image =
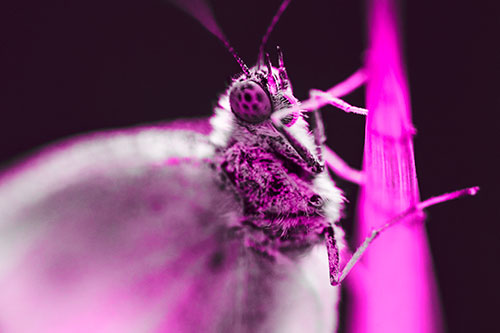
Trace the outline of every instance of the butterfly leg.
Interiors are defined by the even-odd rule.
[[[361,185],[363,182],[362,172],[352,168],[330,148],[325,145],[326,139],[323,123],[320,112],[319,110],[314,110],[311,119],[311,126],[315,142],[318,159],[322,164],[325,159],[328,167],[336,174],[342,178],[354,183]]]
[[[310,124],[313,134],[316,147],[317,157],[320,163],[323,163],[325,159],[327,166],[336,174],[340,177],[354,183],[361,185],[363,182],[362,172],[352,168],[333,151],[332,149],[325,145],[326,139],[323,123],[320,112],[319,110],[315,110],[312,117],[310,119]]]
[[[359,107],[353,106],[339,98],[345,95],[360,87],[361,85],[365,83],[367,76],[364,69],[360,69],[344,81],[325,91],[314,89],[310,90],[310,98],[288,109],[285,109],[275,112],[271,117],[275,125],[295,112],[309,112],[320,109],[322,107],[329,104],[341,109],[346,112],[359,114],[367,116],[368,110]]]
[[[327,104],[330,104],[346,112],[350,112],[364,115],[368,114],[368,110],[358,107],[353,106],[342,100],[339,98],[348,94],[358,88],[365,83],[367,76],[364,69],[360,69],[345,80],[326,91],[324,91],[313,89],[310,92],[310,100],[315,100],[320,105],[315,108],[318,108]]]
[[[318,160],[322,163],[324,163],[323,152],[323,147],[326,141],[326,137],[322,118],[319,110],[314,110],[313,115],[310,119],[310,127],[312,131],[316,148],[316,152]]]
[[[340,269],[340,260],[339,249],[337,245],[335,240],[333,227],[330,225],[325,228],[323,232],[325,237],[328,257],[329,264],[330,280],[331,285],[335,286],[340,283],[339,275]]]
[[[330,257],[330,249],[328,249],[328,253],[330,262],[330,277],[333,285],[337,285],[343,281],[354,266],[358,262],[369,246],[381,233],[393,226],[416,214],[422,214],[424,209],[433,205],[466,196],[470,195],[471,196],[475,195],[478,191],[480,187],[473,187],[443,194],[442,195],[430,198],[424,201],[412,206],[398,215],[396,216],[380,227],[373,230],[370,234],[356,250],[348,262],[342,269],[337,280],[332,280],[332,263]],[[327,232],[327,249],[329,246],[328,236],[330,237]],[[334,273],[338,273],[338,271],[334,271]]]
[[[369,110],[359,107],[353,106],[341,99],[331,94],[327,91],[324,91],[313,89],[310,92],[310,99],[314,99],[320,108],[325,105],[329,104],[342,110],[348,113],[354,113],[367,116]]]
[[[346,180],[359,185],[363,185],[364,181],[364,175],[362,171],[352,168],[340,157],[335,153],[332,149],[325,145],[323,148],[326,162],[327,166],[336,174],[340,177]]]

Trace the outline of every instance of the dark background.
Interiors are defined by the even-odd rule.
[[[186,117],[209,116],[216,99],[239,68],[219,41],[189,16],[162,0],[59,1],[49,0],[4,3],[0,11],[0,109],[0,161],[5,166],[50,142],[86,132]],[[500,215],[498,200],[499,123],[497,118],[500,111],[499,54],[500,11],[494,0],[473,2],[429,1],[410,1],[402,9],[402,25],[412,99],[413,117],[418,133],[415,139],[415,154],[422,198],[467,186],[480,185],[482,189],[478,196],[448,203],[428,209],[428,232],[447,325],[449,332],[494,331],[498,324],[499,297]],[[361,66],[366,43],[364,2],[349,0],[321,1],[296,0],[290,5],[270,38],[268,49],[274,59],[276,43],[284,49],[286,63],[298,99],[305,99],[310,88],[326,89],[342,80]],[[255,1],[216,0],[212,2],[217,19],[241,57],[251,65],[255,62],[260,39],[281,1]],[[353,166],[360,167],[364,132],[364,119],[327,107],[324,112],[329,144]],[[350,230],[357,191],[355,186],[340,182],[351,201],[345,226]],[[363,90],[345,98],[354,105],[363,105]]]

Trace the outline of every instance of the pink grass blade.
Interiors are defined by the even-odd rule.
[[[369,4],[369,50],[366,69],[369,80],[367,86],[367,107],[370,111],[367,118],[363,167],[365,176],[365,184],[362,189],[359,207],[358,235],[362,240],[371,230],[381,226],[393,217],[419,203],[419,194],[416,174],[412,139],[414,131],[411,121],[410,100],[401,55],[393,0],[371,0]],[[350,312],[350,332],[431,332],[440,331],[440,313],[428,245],[423,224],[401,223],[384,233],[383,240],[374,243],[366,253],[362,261],[364,267],[355,267],[352,273],[354,277],[353,289],[354,299]]]

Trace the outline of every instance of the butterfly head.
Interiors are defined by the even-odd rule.
[[[229,99],[231,110],[237,118],[248,123],[256,124],[268,120],[273,112],[288,107],[298,102],[293,95],[284,64],[282,53],[278,47],[279,61],[279,68],[273,67],[267,55],[266,67],[261,63],[255,66],[249,70],[248,74],[243,74],[234,81],[230,89]]]

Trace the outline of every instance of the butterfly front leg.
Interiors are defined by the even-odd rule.
[[[316,110],[328,104],[329,104],[349,113],[355,113],[367,116],[368,110],[359,107],[353,106],[342,100],[339,98],[348,94],[362,86],[367,81],[367,76],[364,69],[359,69],[345,80],[334,86],[326,91],[323,91],[315,89],[310,89],[310,97],[308,100],[301,102],[301,107],[308,110]]]
[[[321,173],[325,161],[328,167],[336,174],[340,177],[353,183],[360,185],[364,184],[364,178],[362,172],[352,168],[330,148],[325,145],[326,139],[324,128],[319,109],[328,104],[332,105],[345,111],[363,115],[367,115],[368,110],[358,107],[353,106],[338,98],[347,94],[360,87],[366,80],[366,75],[363,69],[360,69],[344,81],[338,84],[326,91],[322,91],[314,89],[310,91],[310,98],[288,109],[284,109],[277,112],[271,117],[274,125],[280,132],[287,136],[287,139],[295,146],[299,147],[298,152],[304,150],[299,143],[294,143],[294,139],[287,129],[286,119],[295,113],[300,112],[312,112],[313,114],[310,120],[311,129],[313,134],[316,147],[316,154],[315,159],[310,159],[310,165],[318,164],[320,168],[316,167]],[[300,154],[306,156],[306,154]]]
[[[367,116],[368,110],[358,107],[353,106],[344,101],[339,98],[355,90],[365,83],[367,78],[364,69],[360,69],[345,80],[326,91],[322,91],[313,89],[310,92],[310,99],[301,103],[301,107],[308,110],[312,110],[313,114],[311,121],[312,129],[319,156],[324,156],[327,166],[336,174],[340,177],[351,182],[359,185],[363,185],[364,179],[362,172],[352,168],[339,156],[330,148],[325,145],[326,139],[323,123],[319,109],[321,107],[328,104],[332,105],[348,113],[355,113]]]

